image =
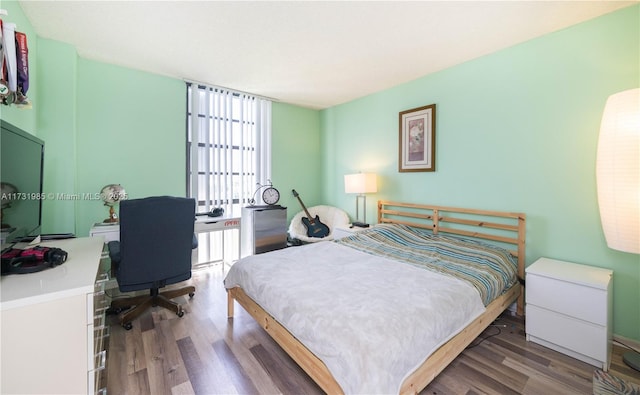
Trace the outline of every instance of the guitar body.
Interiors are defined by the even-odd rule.
[[[310,220],[309,218],[305,217],[302,218],[302,221],[307,230],[307,236],[317,238],[323,238],[329,235],[330,231],[329,227],[321,222],[318,215],[316,215],[314,220]]]
[[[292,190],[293,195],[297,198],[305,213],[307,217],[302,217],[302,224],[306,227],[307,231],[307,236],[315,238],[323,238],[328,236],[330,232],[329,227],[325,224],[321,222],[319,216],[317,215],[313,219],[296,191]]]

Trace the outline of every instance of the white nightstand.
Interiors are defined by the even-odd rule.
[[[545,258],[540,258],[526,269],[526,340],[537,343],[608,371],[611,359],[612,299],[612,270]]]
[[[365,228],[353,226],[354,227],[346,226],[337,226],[333,228],[333,239],[335,240],[343,238],[343,237],[347,237],[356,233],[364,230],[369,229],[369,227]]]

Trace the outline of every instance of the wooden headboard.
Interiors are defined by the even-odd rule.
[[[432,230],[433,234],[451,234],[493,241],[509,249],[512,255],[517,258],[518,264],[517,274],[520,280],[524,280],[525,258],[525,241],[526,215],[523,213],[482,210],[386,201],[378,201],[378,223],[395,223]],[[522,314],[523,298],[521,293],[518,303],[518,314]]]

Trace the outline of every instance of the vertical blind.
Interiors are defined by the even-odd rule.
[[[254,192],[259,185],[264,185],[271,176],[271,101],[244,93],[187,82],[187,196],[196,198],[198,212],[207,212],[213,207],[229,207],[234,205],[245,206],[253,197]]]

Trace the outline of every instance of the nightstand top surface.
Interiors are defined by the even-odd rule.
[[[581,264],[552,259],[543,257],[539,259],[525,269],[526,273],[565,281],[601,289],[606,289],[611,279],[613,274],[612,270]]]

